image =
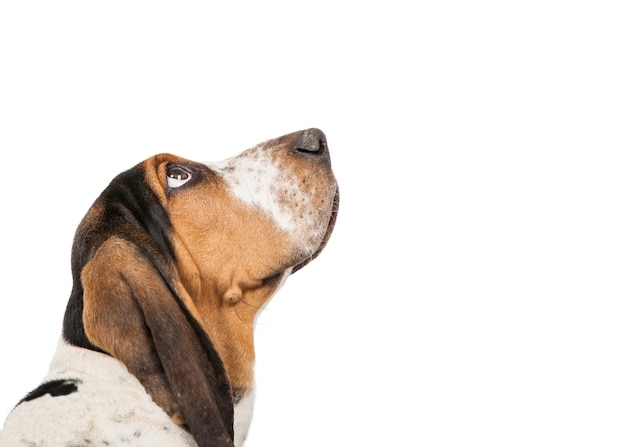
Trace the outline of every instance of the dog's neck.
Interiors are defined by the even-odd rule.
[[[191,313],[201,324],[221,357],[232,388],[235,403],[252,390],[254,382],[254,364],[255,360],[254,337],[254,329],[257,317],[269,300],[282,286],[291,272],[290,268],[275,278],[271,284],[251,284],[247,281],[232,279],[246,276],[234,274],[228,279],[213,277],[211,271],[201,271],[185,245],[177,239],[177,273],[182,289],[177,292]]]
[[[254,331],[257,317],[290,273],[285,271],[284,277],[278,279],[271,293],[258,289],[238,289],[236,298],[232,297],[230,288],[227,292],[221,292],[214,289],[207,293],[207,288],[204,289],[205,293],[196,296],[193,300],[198,312],[202,319],[203,326],[221,357],[232,386],[235,403],[253,388],[254,378],[253,379],[255,358]]]

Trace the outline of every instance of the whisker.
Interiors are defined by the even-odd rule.
[[[254,332],[255,330],[255,328],[251,326],[244,321],[239,314],[237,310],[237,306],[234,306],[235,313],[241,323],[250,329]]]
[[[263,308],[263,306],[255,306],[247,302],[242,298],[241,297],[239,301],[245,304],[250,307],[258,310],[262,310]]]

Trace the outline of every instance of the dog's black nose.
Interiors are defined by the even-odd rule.
[[[312,128],[303,131],[296,142],[294,148],[297,152],[315,154],[321,155],[327,152],[327,144],[326,137],[322,131],[316,128]]]

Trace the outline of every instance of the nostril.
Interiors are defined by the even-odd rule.
[[[303,131],[296,143],[294,149],[299,152],[306,153],[314,153],[321,154],[327,151],[327,144],[325,134],[320,130],[314,128]]]
[[[295,148],[296,151],[303,152],[321,152],[326,148],[326,144],[325,140],[314,140],[312,141],[307,141],[306,144],[298,144]]]

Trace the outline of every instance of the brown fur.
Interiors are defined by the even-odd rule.
[[[326,231],[311,237],[304,231],[298,240],[286,233],[261,209],[247,205],[233,197],[225,181],[206,166],[169,154],[156,155],[116,178],[95,203],[79,227],[73,250],[74,287],[66,315],[64,333],[69,341],[79,346],[101,350],[120,360],[138,379],[156,403],[178,423],[187,426],[200,446],[209,445],[232,446],[233,401],[251,389],[253,380],[254,347],[253,330],[256,315],[289,272],[299,268],[316,256],[326,243],[334,222],[338,197],[327,154],[296,153],[299,132],[267,142],[264,150],[285,169],[280,174],[296,180],[312,201],[304,217],[296,213],[297,218],[314,222],[315,227],[329,226]],[[166,171],[171,164],[181,164],[193,170],[192,181],[181,188],[168,188]],[[280,206],[298,210],[300,199],[287,188],[278,194]],[[316,130],[311,135],[318,139],[324,136]]]

